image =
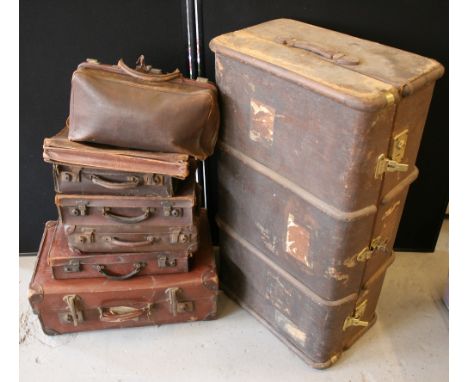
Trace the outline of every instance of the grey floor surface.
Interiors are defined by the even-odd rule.
[[[378,321],[332,368],[321,371],[311,369],[250,315],[221,293],[220,299],[219,318],[214,321],[119,330],[100,331],[49,337],[42,333],[37,319],[30,309],[27,299],[27,288],[33,269],[34,257],[20,258],[20,312],[20,381],[66,382],[71,381],[132,381],[332,381],[373,382],[396,381],[448,381],[448,312],[441,301],[448,275],[448,222],[446,220],[435,253],[398,253],[395,262],[388,271],[377,312]]]

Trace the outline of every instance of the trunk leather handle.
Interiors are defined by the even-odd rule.
[[[116,323],[128,321],[133,320],[145,314],[149,314],[151,308],[151,304],[147,304],[149,305],[142,308],[137,308],[121,306],[116,307],[102,308],[98,308],[100,315],[100,320],[104,322],[112,323]],[[122,310],[124,312],[118,312]]]
[[[302,40],[298,40],[294,38],[282,38],[278,40],[282,44],[291,47],[302,49],[310,52],[339,64],[348,65],[357,65],[361,62],[357,57],[340,52],[336,52],[328,48]]]
[[[132,69],[126,65],[122,59],[120,59],[117,65],[123,72],[135,78],[146,81],[151,82],[162,82],[169,81],[182,76],[180,72],[177,68],[174,72],[165,74],[150,73],[146,73],[136,70]]]
[[[133,270],[126,274],[122,275],[118,275],[112,274],[107,271],[106,272],[105,265],[103,265],[99,264],[95,266],[95,268],[99,273],[103,275],[107,278],[111,280],[125,280],[130,278],[136,275],[141,272],[141,270],[145,268],[146,264],[147,263],[141,262],[137,262],[133,264]]]
[[[115,237],[106,237],[106,241],[107,239],[111,244],[122,247],[137,247],[149,245],[153,243],[156,239],[152,236],[148,236],[146,240],[140,241],[123,241]]]
[[[105,206],[102,210],[102,214],[109,219],[119,223],[130,224],[141,222],[149,218],[151,214],[150,208],[148,208],[144,209],[144,213],[141,215],[136,216],[132,217],[123,216],[114,214],[111,212],[111,208]]]
[[[139,185],[140,181],[139,177],[133,176],[128,177],[128,181],[126,182],[115,182],[106,180],[94,174],[90,176],[90,178],[92,183],[105,188],[115,190],[119,190],[130,189],[135,187]]]

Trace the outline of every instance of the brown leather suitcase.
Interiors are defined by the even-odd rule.
[[[212,247],[206,220],[203,216],[201,227],[202,237],[200,250],[196,253],[192,270],[186,273],[152,276],[141,276],[126,280],[117,281],[98,278],[55,280],[47,263],[47,253],[52,243],[52,238],[47,229],[42,241],[35,270],[29,288],[29,300],[33,310],[38,316],[45,333],[50,335],[90,330],[129,327],[213,319],[216,315],[217,305],[218,282]]]
[[[50,246],[47,252],[48,264],[52,269],[52,274],[55,279],[69,279],[82,278],[105,277],[112,280],[123,280],[138,276],[173,273],[187,272],[189,269],[189,258],[193,253],[186,251],[175,251],[155,252],[117,253],[113,252],[107,253],[90,253],[84,254],[78,253],[69,248],[63,225],[56,222],[49,222],[46,226],[44,235],[52,237]]]
[[[216,75],[223,113],[218,156],[219,200],[219,221],[221,228],[235,233],[313,292],[331,304],[353,294],[360,294],[362,289],[390,259],[397,230],[409,185],[419,176],[415,162],[435,82],[443,73],[443,67],[434,60],[386,46],[292,20],[280,19],[216,37],[209,45],[216,54]],[[240,282],[232,287],[242,301],[244,284]],[[263,308],[254,304],[250,307],[262,317]],[[314,357],[323,361],[332,355],[316,353]],[[221,239],[221,249],[227,244]],[[355,325],[365,325],[358,320]],[[334,340],[327,337],[320,341]]]
[[[167,226],[180,226],[193,224],[197,200],[197,184],[192,181],[185,185],[184,189],[180,191],[179,195],[174,197],[146,196],[87,195],[57,194],[55,200],[58,209],[61,222],[66,225],[109,226],[121,226],[128,232],[148,232],[156,227]]]
[[[293,351],[314,368],[326,368],[336,362],[344,350],[348,349],[376,320],[375,311],[387,268],[394,261],[394,255],[389,256],[366,282],[358,292],[350,294],[338,300],[328,300],[321,297],[276,264],[256,248],[234,232],[222,226],[220,231],[222,263],[220,273],[222,289],[268,328]]]
[[[93,183],[91,179],[92,171],[104,171],[111,176],[110,182],[118,182],[125,181],[129,188],[122,190],[122,194],[133,195],[128,192],[136,191],[135,196],[140,194],[139,188],[143,188],[150,193],[170,196],[171,187],[170,178],[185,179],[190,175],[191,169],[196,168],[196,162],[187,155],[183,154],[150,152],[146,151],[118,149],[96,144],[72,142],[68,138],[68,126],[51,138],[45,138],[43,146],[43,157],[46,162],[57,164],[60,170],[58,182],[56,182],[57,192],[81,193],[82,191],[88,193],[98,193],[102,186]],[[120,178],[114,179],[117,173],[124,172],[128,177],[137,176],[141,181],[134,187],[130,188],[132,179]],[[88,177],[81,178],[77,168],[86,169]],[[116,190],[105,186],[105,194],[113,194]],[[64,167],[73,166],[74,171],[66,171]]]
[[[125,172],[102,169],[97,169],[78,166],[53,164],[53,168],[54,188],[57,193],[80,194],[86,194],[90,195],[97,194],[115,195],[136,196],[173,196],[177,190],[181,180],[166,175],[158,174],[145,174],[133,172]]]
[[[199,240],[196,219],[193,224],[185,226],[171,225],[151,228],[151,231],[143,230],[135,232],[139,225],[134,225],[127,229],[127,225],[103,225],[99,226],[77,225],[65,225],[64,228],[68,241],[69,246],[75,253],[112,252],[120,253],[131,252],[159,252],[163,251],[180,252],[194,252],[198,249]]]
[[[138,71],[127,67],[121,59],[117,65],[103,65],[94,60],[80,64],[73,74],[70,102],[70,122],[69,139],[75,141],[85,141],[123,147],[162,152],[187,154],[199,159],[203,159],[212,154],[217,140],[219,125],[219,113],[216,86],[201,78],[194,80],[184,78],[179,71],[167,74],[155,73],[150,67],[145,65],[141,56]]]

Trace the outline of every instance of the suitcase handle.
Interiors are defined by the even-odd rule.
[[[141,222],[149,218],[151,213],[151,212],[150,208],[148,208],[144,209],[144,213],[142,215],[131,217],[124,216],[113,214],[110,207],[104,207],[102,210],[102,214],[106,217],[116,222],[127,224],[131,224]]]
[[[149,236],[145,239],[147,240],[139,241],[123,241],[115,237],[106,237],[105,241],[106,240],[110,241],[111,244],[122,247],[137,247],[149,245],[153,243],[156,239],[154,236]]]
[[[280,38],[278,41],[282,44],[291,47],[302,49],[310,52],[330,60],[339,64],[350,65],[357,65],[361,62],[357,57],[340,52],[336,52],[328,48],[302,40],[298,40],[294,38]]]
[[[145,268],[146,264],[147,263],[141,262],[137,262],[133,264],[133,270],[126,274],[122,275],[117,275],[110,273],[105,269],[105,265],[103,265],[99,264],[95,265],[95,269],[101,274],[105,276],[107,278],[111,280],[125,280],[130,278],[136,275],[141,272],[141,270]]]
[[[90,178],[92,183],[105,188],[115,190],[121,190],[134,188],[134,187],[139,185],[140,181],[138,177],[134,176],[129,176],[127,182],[114,182],[106,180],[94,174],[90,176]]]
[[[100,315],[100,320],[104,322],[113,323],[123,322],[135,319],[145,314],[150,314],[151,304],[149,304],[142,308],[138,308],[122,306],[105,308],[98,308]]]
[[[135,78],[149,82],[162,82],[169,81],[182,76],[180,72],[177,68],[174,72],[165,74],[150,73],[146,73],[136,70],[130,68],[124,63],[123,59],[120,59],[117,65],[123,72]],[[141,61],[141,55],[138,61]]]

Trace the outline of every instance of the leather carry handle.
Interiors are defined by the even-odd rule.
[[[133,270],[126,274],[122,275],[117,275],[109,273],[105,268],[105,265],[99,264],[95,265],[95,269],[101,274],[105,276],[107,278],[111,280],[125,280],[130,278],[136,275],[142,271],[145,267],[147,263],[141,262],[137,262],[133,264]]]
[[[310,52],[339,64],[350,65],[357,65],[361,62],[357,57],[340,52],[336,52],[332,50],[325,47],[302,40],[298,40],[294,38],[282,38],[278,40],[282,44],[291,47],[302,49]]]
[[[119,223],[130,224],[141,222],[149,218],[151,214],[150,208],[145,209],[143,214],[141,215],[136,216],[132,217],[123,216],[115,214],[112,213],[110,208],[105,206],[102,210],[102,214],[109,219]]]
[[[144,72],[132,69],[126,65],[122,59],[120,59],[117,65],[122,71],[131,76],[138,79],[150,82],[162,82],[169,81],[182,76],[182,75],[178,69],[171,73],[164,74],[152,73],[144,73]]]
[[[125,247],[139,247],[149,245],[153,243],[156,239],[156,238],[152,236],[147,236],[146,240],[140,241],[123,241],[115,237],[107,237],[106,240],[110,241],[110,243],[116,246]]]
[[[150,312],[151,305],[141,308],[126,307],[124,306],[104,308],[98,308],[100,313],[100,320],[104,322],[113,323],[123,322],[133,320],[141,316]],[[124,312],[118,312],[123,311]]]
[[[128,177],[128,181],[126,182],[115,182],[107,180],[104,179],[94,174],[90,176],[90,178],[92,183],[107,189],[118,190],[130,189],[135,187],[139,185],[140,181],[140,180],[137,176],[132,176]]]

